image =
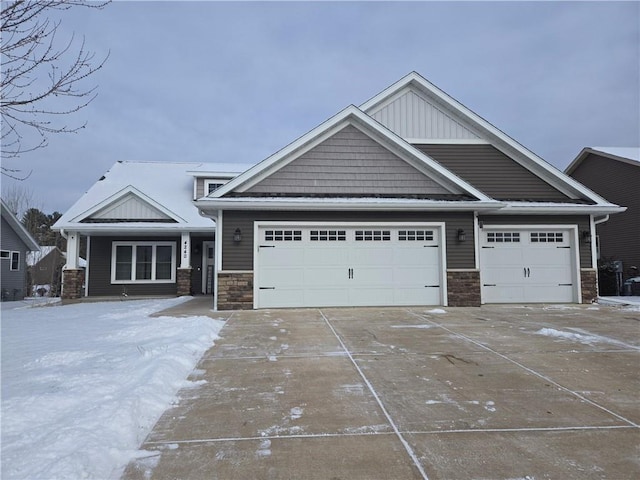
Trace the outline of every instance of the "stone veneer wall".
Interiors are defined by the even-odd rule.
[[[217,304],[218,310],[234,310],[253,309],[253,272],[220,272],[218,275],[218,302]]]
[[[177,268],[177,296],[186,296],[193,295],[192,286],[192,268]]]
[[[84,277],[85,273],[83,269],[72,269],[67,270],[63,270],[62,300],[75,300],[81,298],[84,292],[83,291]]]
[[[481,304],[481,295],[480,274],[479,270],[447,270],[447,286],[448,306],[455,307],[479,307]]]
[[[582,303],[587,304],[593,303],[597,300],[598,290],[597,273],[595,269],[581,269],[581,283]]]

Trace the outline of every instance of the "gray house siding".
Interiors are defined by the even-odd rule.
[[[424,144],[414,146],[440,163],[445,167],[486,194],[498,200],[526,200],[560,202],[569,201],[568,197],[504,154],[491,145],[431,145]]]
[[[88,296],[117,296],[125,293],[129,295],[157,295],[168,296],[177,294],[177,283],[139,284],[111,284],[111,273],[112,241],[171,241],[180,246],[180,237],[91,237],[90,241],[89,275]],[[179,250],[175,253],[179,256]]]
[[[625,163],[591,153],[583,160],[570,175],[577,180],[612,203],[627,207],[626,211],[622,213],[611,215],[608,221],[596,226],[599,238],[600,256],[602,260],[619,260],[623,262],[624,278],[639,275],[640,271],[629,269],[634,266],[640,269],[640,164]]]
[[[353,126],[348,126],[310,150],[248,190],[244,194],[307,195],[338,195],[342,196],[359,195],[446,195],[450,192],[414,168]]]
[[[19,270],[11,270],[11,253],[9,253],[9,258],[4,258],[0,260],[0,268],[2,296],[3,299],[12,300],[20,299],[27,295],[26,288],[26,258],[27,246],[4,218],[1,218],[1,249],[11,252],[19,252]]]
[[[558,216],[536,215],[520,215],[516,216],[498,215],[492,216],[479,216],[478,220],[486,225],[550,225],[578,225],[579,246],[580,268],[592,268],[591,245],[582,241],[582,232],[590,230],[590,217],[586,216]]]
[[[419,213],[383,212],[270,212],[225,211],[223,219],[222,245],[223,257],[222,264],[223,270],[253,270],[253,243],[254,221],[363,222],[446,222],[447,262],[447,268],[454,269],[475,269],[475,256],[473,240],[473,213]],[[460,228],[464,229],[467,235],[467,240],[463,243],[457,242],[457,232]],[[238,245],[232,241],[236,228],[240,228],[242,235],[242,240]]]

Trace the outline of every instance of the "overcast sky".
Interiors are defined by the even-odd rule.
[[[99,58],[111,52],[106,65],[85,84],[98,87],[98,97],[68,122],[88,126],[77,134],[52,136],[48,147],[2,163],[7,167],[34,171],[21,185],[32,192],[35,204],[47,213],[67,210],[115,161],[124,160],[258,163],[350,104],[361,104],[413,70],[559,169],[564,169],[584,146],[640,146],[640,4],[636,2],[338,2],[227,3],[223,2],[115,2],[100,10],[77,8],[63,13],[59,36],[85,35],[87,47]],[[4,176],[3,191],[13,183]]]

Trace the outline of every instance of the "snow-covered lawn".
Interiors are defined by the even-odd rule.
[[[119,478],[130,459],[147,455],[138,448],[163,411],[177,401],[176,394],[180,388],[196,385],[186,379],[204,352],[212,346],[224,322],[206,317],[172,318],[150,318],[150,314],[188,300],[190,297],[171,299],[77,304],[65,306],[7,308],[3,305],[1,321],[1,372],[2,376],[1,439],[2,479],[100,479]]]

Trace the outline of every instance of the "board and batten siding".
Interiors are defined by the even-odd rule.
[[[420,144],[414,146],[438,162],[461,178],[491,197],[500,200],[519,200],[561,202],[569,201],[568,197],[491,145],[448,145]]]
[[[343,196],[356,195],[446,195],[452,193],[395,155],[353,126],[349,125],[249,189],[244,193],[275,195],[286,194],[309,195],[339,195]]]
[[[447,263],[446,268],[455,269],[475,269],[475,257],[473,237],[473,213],[449,213],[433,214],[429,213],[365,212],[268,212],[225,211],[223,219],[222,250],[223,257],[222,266],[224,271],[234,270],[249,271],[253,270],[253,247],[254,221],[321,222],[368,222],[375,223],[396,222],[446,222]],[[457,232],[460,228],[465,230],[468,239],[461,244],[457,239]],[[242,241],[238,244],[233,242],[234,231],[238,228],[242,231]]]
[[[128,296],[147,295],[177,295],[177,283],[121,284],[111,284],[111,273],[112,243],[116,241],[124,241],[128,242],[147,241],[157,242],[162,241],[176,242],[176,255],[179,255],[180,237],[161,238],[157,237],[97,237],[91,236],[90,241],[90,249],[88,291],[88,296],[118,296],[126,292]]]
[[[493,216],[479,216],[477,219],[485,225],[577,225],[578,229],[578,240],[580,263],[580,268],[592,268],[591,248],[591,244],[582,241],[582,231],[590,231],[590,217],[586,216],[555,216],[537,215],[505,216],[495,215]]]
[[[439,107],[413,91],[409,90],[388,104],[371,114],[372,117],[398,135],[404,138],[437,139],[453,139],[457,140],[464,139],[479,139],[476,134],[449,115],[444,108]]]

